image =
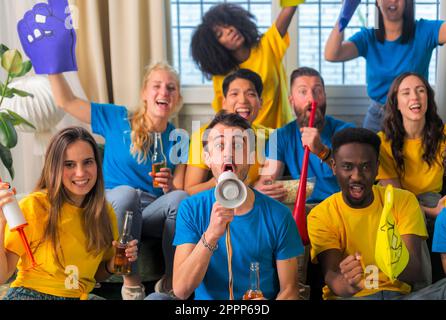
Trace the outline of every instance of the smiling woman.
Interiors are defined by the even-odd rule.
[[[431,210],[436,207],[441,197],[439,193],[442,189],[444,170],[443,164],[446,147],[446,130],[442,120],[438,115],[432,87],[422,76],[415,73],[404,73],[394,80],[388,95],[384,120],[384,130],[378,134],[382,141],[380,156],[380,166],[377,178],[382,185],[390,184],[413,192],[418,198],[425,212],[435,217],[440,210]]]
[[[65,187],[69,200],[74,204],[79,207],[81,206],[86,195],[96,183],[98,169],[93,150],[87,142],[81,141],[75,141],[65,150],[65,156],[62,182]]]
[[[103,177],[100,169],[101,161],[99,152],[93,137],[87,130],[80,127],[70,127],[61,131],[53,137],[46,152],[44,166],[41,176],[35,191],[20,201],[20,207],[29,225],[24,229],[38,265],[34,267],[22,246],[17,233],[10,229],[5,230],[6,221],[1,209],[0,214],[0,283],[5,283],[18,268],[17,277],[4,299],[11,300],[43,300],[85,299],[94,287],[95,283],[110,276],[106,271],[112,267],[114,254],[113,241],[118,236],[117,223],[113,210],[105,198]],[[8,183],[0,183],[0,207],[11,201],[13,194],[8,190]],[[132,261],[136,260],[137,242],[133,241],[126,250]],[[75,283],[67,282],[67,269],[75,272]]]

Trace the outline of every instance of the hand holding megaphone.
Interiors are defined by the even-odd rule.
[[[238,207],[242,205],[245,201],[247,197],[247,189],[245,185],[242,181],[238,179],[237,175],[231,171],[225,171],[219,176],[215,190],[215,195],[216,199],[222,206],[226,208],[233,209]]]

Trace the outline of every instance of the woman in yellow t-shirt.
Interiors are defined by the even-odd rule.
[[[45,300],[86,299],[97,281],[102,281],[110,276],[113,265],[116,241],[118,234],[116,217],[111,206],[106,202],[100,156],[95,141],[88,131],[80,127],[68,127],[53,137],[47,150],[43,169],[35,191],[20,201],[20,207],[28,224],[24,229],[36,261],[38,265],[33,268],[16,231],[10,231],[2,210],[0,210],[0,283],[5,283],[17,269],[17,275],[4,299],[9,300]],[[0,182],[0,207],[13,200],[13,192],[7,190],[10,184]],[[125,252],[130,262],[137,259],[137,240],[132,240]]]
[[[249,69],[257,73],[261,76],[264,88],[262,96],[263,106],[253,124],[273,128],[278,128],[293,120],[293,115],[288,103],[288,95],[286,75],[282,62],[283,57],[289,45],[288,28],[297,6],[284,7],[279,14],[275,22],[264,35],[260,34],[254,21],[255,17],[249,12],[240,6],[232,3],[223,3],[214,6],[203,16],[201,24],[195,29],[191,41],[191,51],[192,57],[197,66],[208,78],[212,78],[214,89],[214,99],[212,105],[216,113],[221,110],[223,97],[222,90],[222,84],[226,75],[239,68]]]
[[[390,183],[396,187],[402,188],[413,192],[417,197],[423,209],[428,215],[435,216],[440,211],[435,209],[439,203],[443,182],[446,141],[445,127],[437,112],[437,108],[434,98],[434,92],[428,81],[418,74],[409,72],[396,77],[389,91],[385,111],[383,131],[378,133],[382,141],[380,153],[380,166],[377,178],[383,186]]]

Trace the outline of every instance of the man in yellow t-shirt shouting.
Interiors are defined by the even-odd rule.
[[[308,228],[311,244],[311,258],[314,263],[320,263],[326,285],[323,290],[323,299],[347,298],[352,299],[446,299],[446,279],[412,294],[412,285],[423,280],[424,273],[421,258],[421,243],[428,236],[423,216],[416,198],[412,193],[401,189],[394,189],[394,202],[392,212],[395,221],[395,225],[410,256],[408,264],[397,277],[395,281],[391,281],[378,267],[375,258],[375,248],[377,232],[384,203],[385,188],[374,184],[378,169],[378,158],[380,147],[380,140],[376,134],[364,128],[347,128],[337,133],[333,138],[332,144],[333,150],[332,168],[342,191],[335,193],[315,207],[308,216]]]

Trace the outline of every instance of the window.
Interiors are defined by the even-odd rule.
[[[252,0],[241,1],[227,0],[223,1],[219,0],[171,0],[172,30],[172,36],[174,56],[174,67],[180,72],[182,84],[187,85],[209,84],[210,83],[202,74],[193,61],[190,54],[190,40],[195,27],[201,23],[201,17],[207,12],[209,8],[218,3],[225,2],[230,2],[238,4],[251,12],[257,19],[258,26],[261,33],[265,32],[271,24],[271,0],[256,1]]]
[[[362,58],[355,59],[344,63],[332,63],[325,61],[323,54],[326,41],[338,17],[340,11],[341,5],[340,1],[318,0],[307,0],[305,4],[299,7],[299,16],[298,39],[299,43],[298,64],[312,67],[320,71],[326,83],[333,85],[342,85],[365,84],[365,60]],[[345,39],[347,39],[363,27],[373,26],[375,17],[375,0],[362,1],[345,32]],[[435,19],[439,19],[439,1],[422,1],[418,0],[416,3],[416,18]],[[437,50],[434,50],[432,58],[429,73],[430,82],[435,84]]]

